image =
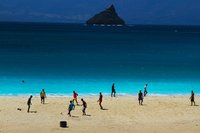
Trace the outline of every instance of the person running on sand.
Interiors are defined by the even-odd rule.
[[[115,96],[113,97],[115,97],[116,92],[115,87],[113,82],[111,93],[111,97]]]
[[[75,109],[75,106],[72,100],[71,99],[68,109],[68,114],[71,118],[71,111]]]
[[[138,97],[139,105],[142,105],[143,101],[143,94],[141,90],[140,91],[138,94]]]
[[[101,104],[103,99],[103,96],[101,92],[99,93],[100,95],[99,96],[99,100],[96,102],[99,102],[99,105],[102,110],[103,108]]]
[[[73,92],[73,102],[76,101],[77,105],[79,105],[77,99],[78,95],[74,90]]]
[[[29,113],[30,109],[31,104],[32,105],[31,101],[32,97],[32,95],[31,95],[28,100],[27,102],[28,108],[27,112]]]
[[[195,107],[194,95],[194,93],[192,89],[190,100],[191,100],[191,106],[193,106],[193,102]]]
[[[148,84],[147,83],[144,87],[144,96],[146,96],[148,92],[147,93],[147,88]]]
[[[41,99],[41,103],[44,104],[45,102],[46,94],[43,88],[40,94]]]
[[[81,99],[82,103],[83,109],[82,108],[83,115],[86,115],[86,112],[85,111],[87,107],[87,103],[82,99],[84,98]]]

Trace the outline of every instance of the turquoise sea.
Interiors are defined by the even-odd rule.
[[[196,94],[200,93],[200,26],[181,26],[139,25],[117,26],[88,26],[81,24],[38,23],[0,22],[0,95],[24,95],[31,94],[38,95],[43,87],[49,95],[71,95],[73,90],[77,91],[80,94],[96,95],[100,90],[104,94],[110,94],[112,83],[115,83],[117,93],[121,95],[136,95],[140,89],[143,90],[145,84],[149,83],[148,90],[149,94],[154,95],[181,95],[190,94],[192,89]]]

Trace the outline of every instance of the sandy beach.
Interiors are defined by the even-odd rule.
[[[83,97],[88,105],[87,112],[88,116],[82,116],[82,106],[76,106],[75,110],[72,111],[72,117],[68,117],[67,112],[68,104],[71,97],[48,97],[44,105],[40,103],[40,97],[33,97],[31,109],[32,113],[27,113],[27,104],[26,104],[28,97],[20,96],[16,97],[0,97],[0,133],[52,133],[64,133],[68,132],[75,133],[109,133],[113,132],[118,133],[178,133],[199,133],[200,129],[200,106],[190,106],[189,96],[151,96],[145,97],[143,106],[138,106],[137,96],[121,96],[114,98],[108,96],[104,96],[103,103],[103,107],[107,110],[100,110],[99,106],[97,102],[99,96],[80,96],[78,100],[81,104],[80,98]],[[68,128],[60,128],[58,123],[62,120],[66,120],[68,124]],[[200,97],[197,95],[195,100],[198,105]],[[17,108],[23,109],[20,112]],[[35,110],[38,113],[34,113]]]

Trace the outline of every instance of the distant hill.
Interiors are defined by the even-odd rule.
[[[93,17],[86,21],[86,24],[90,25],[97,24],[114,25],[112,24],[117,25],[125,25],[125,21],[119,17],[117,13],[116,12],[114,5],[111,5],[110,7],[101,12],[97,14]]]

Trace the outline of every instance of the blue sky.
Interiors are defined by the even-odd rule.
[[[193,25],[200,25],[200,0],[0,0],[0,21],[23,21],[46,22],[53,22],[80,23],[84,23],[88,19],[98,12],[103,10],[110,5],[114,4],[119,15],[129,24],[170,24]]]

